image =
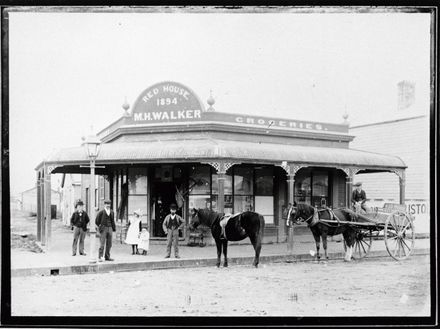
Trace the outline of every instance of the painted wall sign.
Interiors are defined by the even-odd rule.
[[[274,128],[279,128],[289,130],[300,130],[320,132],[327,132],[348,133],[348,126],[345,125],[295,120],[236,114],[214,111],[210,112],[206,112],[204,107],[197,95],[189,88],[177,82],[166,81],[154,85],[148,88],[140,94],[133,106],[131,119],[133,124],[152,124],[172,122],[181,122],[204,121],[264,127],[269,129]]]
[[[152,123],[174,121],[196,120],[201,118],[201,114],[204,110],[204,106],[192,90],[185,86],[176,82],[167,81],[153,85],[142,92],[134,104],[132,110],[134,123]]]

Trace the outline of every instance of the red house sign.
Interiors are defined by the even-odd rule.
[[[146,123],[161,122],[195,120],[200,120],[204,108],[202,103],[192,90],[185,86],[176,82],[166,81],[154,85],[143,91],[137,99],[133,106],[133,119],[134,123]]]

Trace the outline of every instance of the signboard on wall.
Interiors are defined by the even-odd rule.
[[[154,124],[161,123],[201,121],[230,123],[242,125],[257,126],[268,128],[278,128],[290,130],[303,130],[319,132],[331,132],[348,133],[348,126],[344,125],[297,120],[266,117],[260,116],[211,111],[207,112],[197,95],[189,88],[177,82],[166,81],[153,85],[142,92],[133,105],[131,119],[133,124]]]
[[[167,81],[156,84],[148,88],[142,92],[134,104],[132,110],[134,123],[143,123],[192,120],[196,120],[201,118],[201,114],[204,110],[203,105],[196,95],[187,87],[179,83]]]

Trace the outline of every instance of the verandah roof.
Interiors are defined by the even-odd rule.
[[[351,149],[341,148],[318,147],[255,142],[209,139],[184,139],[180,140],[170,140],[146,142],[112,143],[102,144],[97,160],[97,164],[127,163],[170,162],[195,162],[218,159],[237,160],[237,162],[249,162],[279,164],[283,161],[312,164],[318,166],[356,166],[383,169],[406,168],[405,164],[399,157]],[[53,153],[43,161],[47,164],[64,165],[87,164],[88,160],[83,147],[75,147],[61,149]],[[41,167],[42,163],[37,167]]]

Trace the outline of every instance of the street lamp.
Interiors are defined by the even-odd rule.
[[[95,161],[99,153],[101,142],[99,138],[94,135],[90,135],[84,140],[83,144],[85,151],[90,160],[90,215],[90,251],[89,249],[90,257],[89,263],[96,263],[95,250],[95,246],[96,230],[94,221],[95,219]]]

